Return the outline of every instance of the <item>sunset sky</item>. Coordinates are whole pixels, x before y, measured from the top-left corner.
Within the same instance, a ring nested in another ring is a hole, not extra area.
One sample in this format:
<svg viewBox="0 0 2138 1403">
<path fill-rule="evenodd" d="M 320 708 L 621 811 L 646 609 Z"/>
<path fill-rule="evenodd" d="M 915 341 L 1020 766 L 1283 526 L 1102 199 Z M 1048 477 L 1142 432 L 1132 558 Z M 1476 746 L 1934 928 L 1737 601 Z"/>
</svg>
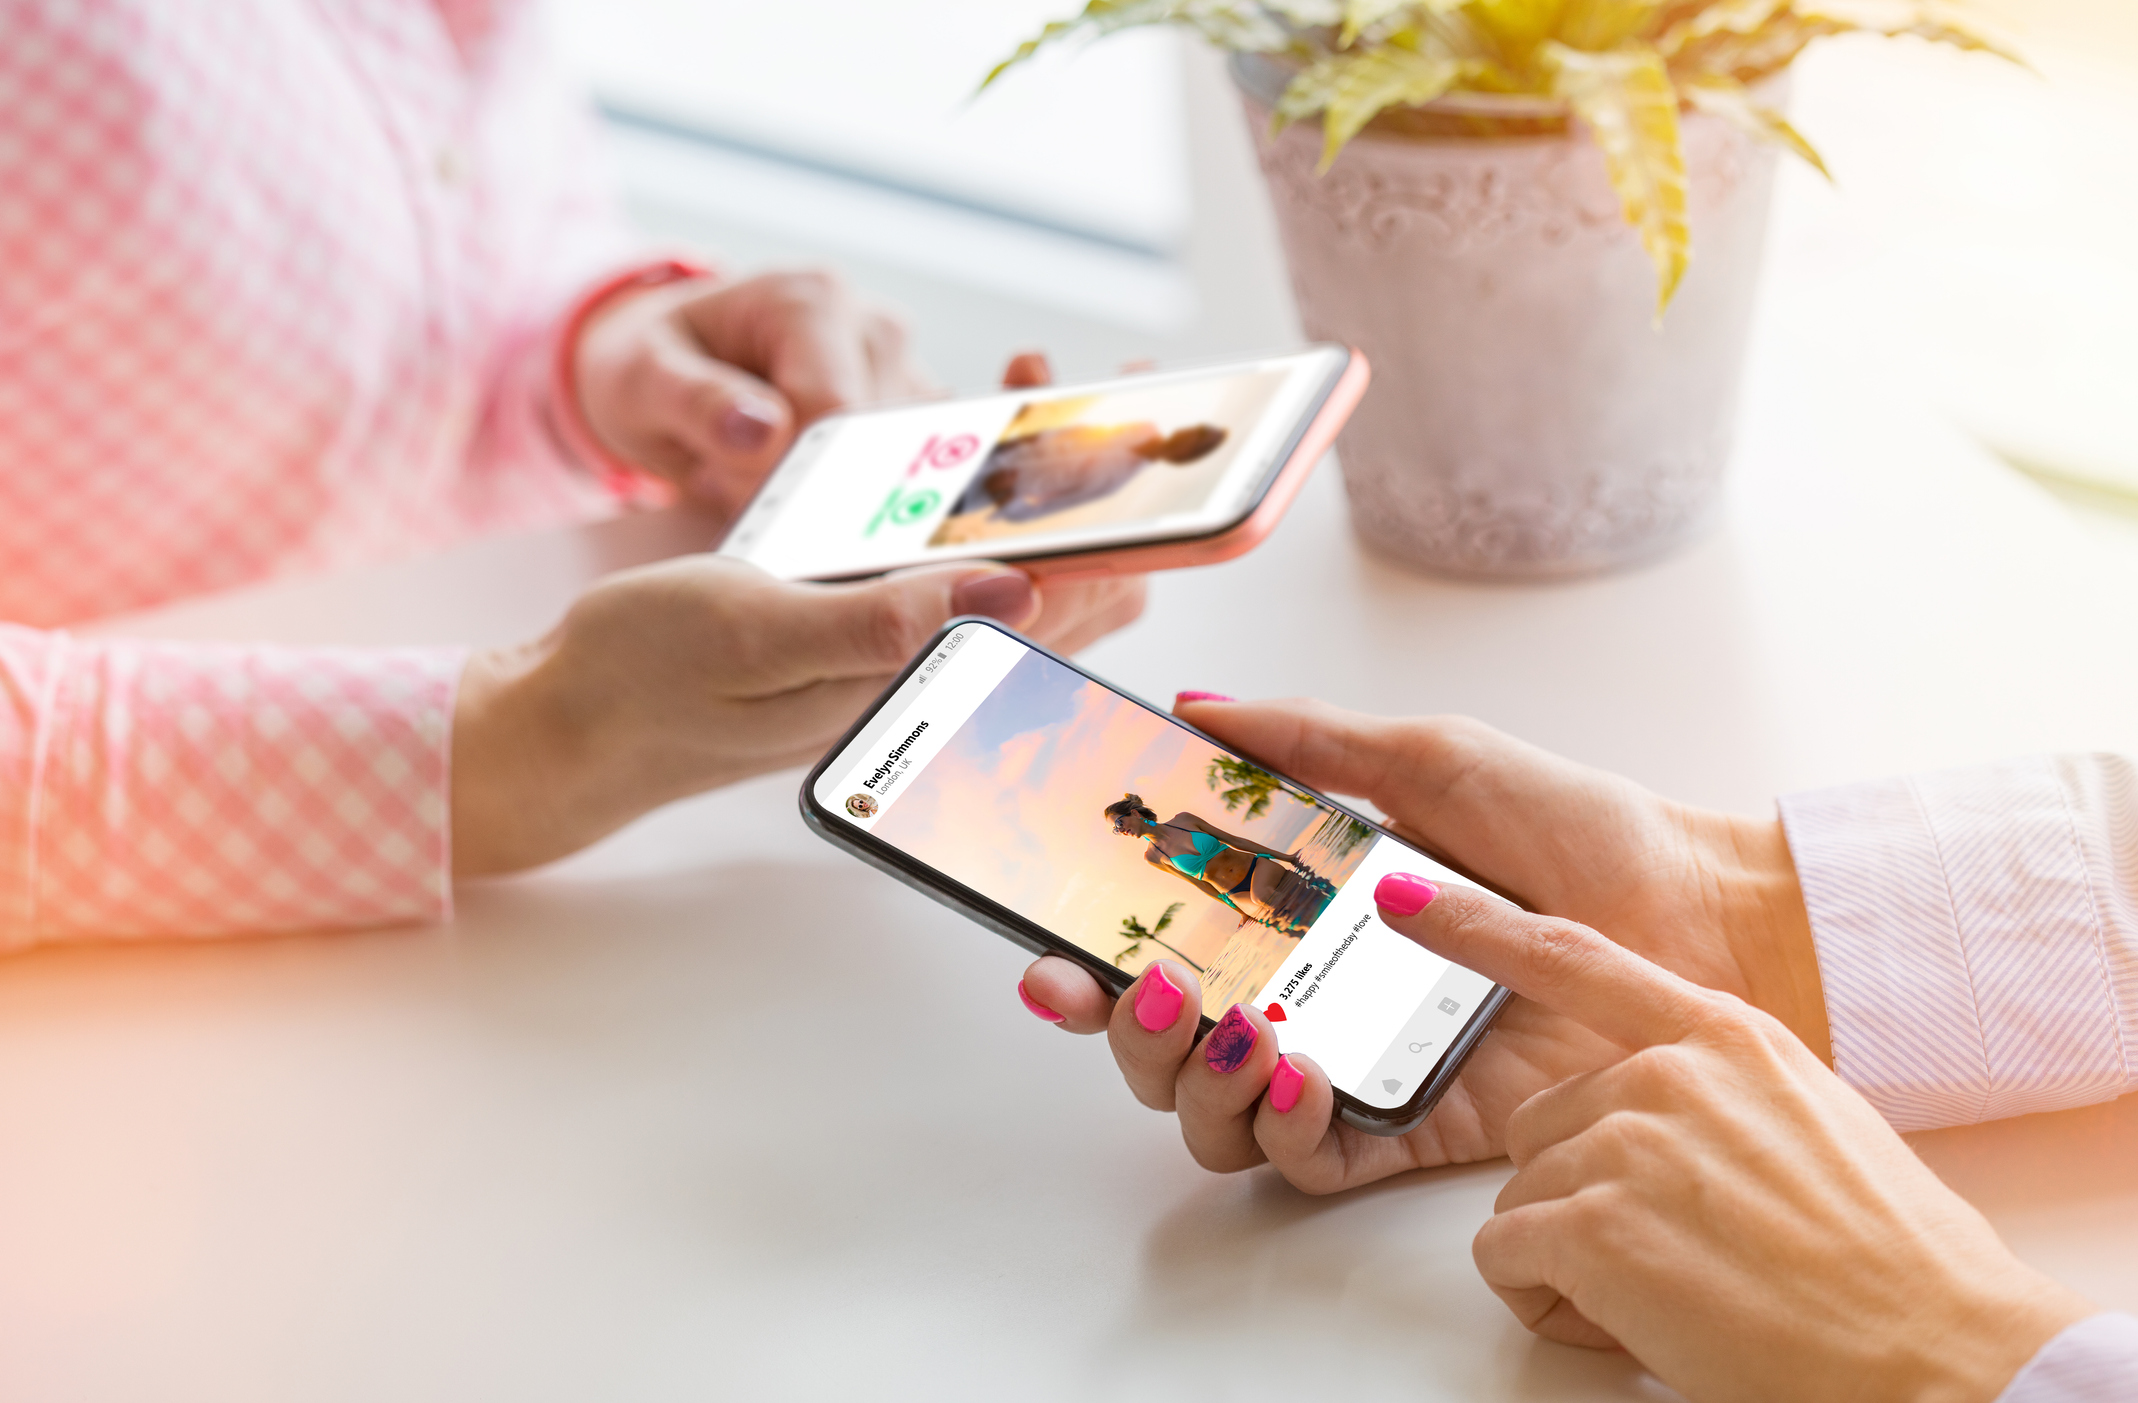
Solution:
<svg viewBox="0 0 2138 1403">
<path fill-rule="evenodd" d="M 1123 947 L 1119 922 L 1132 912 L 1149 925 L 1174 901 L 1187 903 L 1164 936 L 1201 964 L 1213 957 L 1239 925 L 1237 915 L 1185 882 L 1145 863 L 1143 841 L 1113 834 L 1102 809 L 1134 790 L 1164 820 L 1185 809 L 1220 827 L 1283 850 L 1320 819 L 1319 812 L 1280 796 L 1262 821 L 1227 813 L 1204 777 L 1215 747 L 1037 653 L 1019 661 L 997 689 L 875 825 L 873 832 L 965 884 L 1111 960 Z"/>
<path fill-rule="evenodd" d="M 1023 407 L 1002 436 L 1006 438 L 1070 424 L 1112 425 L 1149 421 L 1164 433 L 1202 422 L 1228 429 L 1228 441 L 1205 458 L 1186 466 L 1154 465 L 1108 497 L 1027 522 L 990 521 L 970 539 L 1009 537 L 1154 517 L 1199 508 L 1246 443 L 1267 406 L 1284 384 L 1288 372 L 1273 369 L 1166 386 L 1035 401 Z"/>
</svg>

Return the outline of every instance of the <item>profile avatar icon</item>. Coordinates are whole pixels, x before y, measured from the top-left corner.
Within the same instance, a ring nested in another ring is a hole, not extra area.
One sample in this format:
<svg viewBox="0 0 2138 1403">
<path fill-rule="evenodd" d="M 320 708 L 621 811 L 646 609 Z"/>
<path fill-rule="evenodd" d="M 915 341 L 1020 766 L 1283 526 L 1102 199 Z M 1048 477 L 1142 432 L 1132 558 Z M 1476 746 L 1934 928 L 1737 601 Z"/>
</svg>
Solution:
<svg viewBox="0 0 2138 1403">
<path fill-rule="evenodd" d="M 879 812 L 880 806 L 879 801 L 873 796 L 866 793 L 854 793 L 845 802 L 845 807 L 849 814 L 858 819 L 868 819 L 873 817 Z"/>
</svg>

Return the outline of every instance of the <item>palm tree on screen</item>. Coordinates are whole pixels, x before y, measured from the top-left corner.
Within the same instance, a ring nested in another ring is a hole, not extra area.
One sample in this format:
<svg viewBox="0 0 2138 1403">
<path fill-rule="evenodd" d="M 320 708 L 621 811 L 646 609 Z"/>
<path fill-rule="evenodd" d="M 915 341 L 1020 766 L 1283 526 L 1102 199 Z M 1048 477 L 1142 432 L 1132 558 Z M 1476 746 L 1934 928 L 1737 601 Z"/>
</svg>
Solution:
<svg viewBox="0 0 2138 1403">
<path fill-rule="evenodd" d="M 1245 818 L 1251 820 L 1265 817 L 1274 797 L 1281 793 L 1299 803 L 1315 807 L 1314 801 L 1286 785 L 1270 772 L 1239 758 L 1222 754 L 1213 757 L 1206 770 L 1206 782 L 1222 799 L 1228 814 L 1246 804 Z"/>
<path fill-rule="evenodd" d="M 1132 914 L 1121 921 L 1121 934 L 1130 941 L 1116 956 L 1114 962 L 1118 967 L 1138 954 L 1143 943 L 1147 941 L 1171 953 L 1198 973 L 1205 973 L 1205 968 L 1188 957 L 1176 947 L 1158 937 L 1166 930 L 1185 903 L 1177 902 L 1169 905 L 1153 925 L 1145 927 L 1138 917 Z"/>
</svg>

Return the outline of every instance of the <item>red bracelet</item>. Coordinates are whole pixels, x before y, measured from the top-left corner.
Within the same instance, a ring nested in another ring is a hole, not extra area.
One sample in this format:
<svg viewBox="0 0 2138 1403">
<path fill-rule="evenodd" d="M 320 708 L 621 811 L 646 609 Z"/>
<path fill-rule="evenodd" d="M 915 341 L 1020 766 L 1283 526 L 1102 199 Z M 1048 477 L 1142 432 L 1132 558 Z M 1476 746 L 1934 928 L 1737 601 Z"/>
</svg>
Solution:
<svg viewBox="0 0 2138 1403">
<path fill-rule="evenodd" d="M 556 438 L 569 455 L 597 474 L 608 489 L 626 500 L 661 499 L 668 494 L 647 491 L 652 484 L 666 485 L 665 481 L 607 449 L 586 418 L 577 393 L 575 368 L 576 344 L 585 324 L 607 301 L 619 294 L 678 281 L 716 277 L 712 268 L 682 260 L 670 259 L 622 272 L 596 285 L 582 296 L 562 323 L 552 360 L 549 393 L 549 419 Z"/>
</svg>

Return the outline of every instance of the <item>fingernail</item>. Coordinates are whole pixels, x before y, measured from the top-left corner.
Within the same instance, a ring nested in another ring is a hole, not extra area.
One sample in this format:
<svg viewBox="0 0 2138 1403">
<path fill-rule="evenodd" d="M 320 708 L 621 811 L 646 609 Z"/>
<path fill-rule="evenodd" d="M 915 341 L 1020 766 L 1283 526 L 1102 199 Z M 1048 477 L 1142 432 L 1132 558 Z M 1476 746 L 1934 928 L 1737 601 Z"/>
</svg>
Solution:
<svg viewBox="0 0 2138 1403">
<path fill-rule="evenodd" d="M 1031 616 L 1036 602 L 1034 587 L 1028 577 L 1015 570 L 1001 570 L 965 579 L 954 588 L 951 598 L 953 612 L 957 614 L 982 615 L 1015 625 L 1023 622 Z"/>
<path fill-rule="evenodd" d="M 1024 1005 L 1034 1016 L 1051 1023 L 1059 1023 L 1065 1021 L 1064 1016 L 1033 999 L 1029 994 L 1021 980 L 1017 987 L 1018 996 Z"/>
<path fill-rule="evenodd" d="M 722 442 L 739 451 L 755 451 L 768 443 L 778 427 L 778 411 L 760 401 L 752 399 L 742 399 L 734 402 L 722 412 L 717 426 Z"/>
<path fill-rule="evenodd" d="M 1408 917 L 1415 914 L 1433 901 L 1439 894 L 1439 887 L 1424 878 L 1405 873 L 1393 873 L 1382 877 L 1375 889 L 1375 901 L 1379 907 L 1398 916 Z"/>
<path fill-rule="evenodd" d="M 1213 692 L 1196 690 L 1187 690 L 1176 693 L 1175 706 L 1191 702 L 1215 702 L 1228 703 L 1237 700 L 1230 696 Z"/>
<path fill-rule="evenodd" d="M 1272 1073 L 1268 1093 L 1268 1101 L 1272 1109 L 1280 1113 L 1289 1112 L 1297 1103 L 1303 1090 L 1305 1079 L 1303 1074 L 1287 1056 L 1281 1054 Z"/>
<path fill-rule="evenodd" d="M 1135 1000 L 1134 1013 L 1139 1024 L 1146 1030 L 1154 1033 L 1163 1031 L 1173 1026 L 1181 1010 L 1184 996 L 1182 991 L 1169 980 L 1161 966 L 1153 966 Z"/>
<path fill-rule="evenodd" d="M 1215 1027 L 1206 1041 L 1204 1055 L 1209 1066 L 1220 1073 L 1236 1072 L 1251 1056 L 1258 1038 L 1258 1032 L 1241 1007 L 1235 1004 Z"/>
</svg>

